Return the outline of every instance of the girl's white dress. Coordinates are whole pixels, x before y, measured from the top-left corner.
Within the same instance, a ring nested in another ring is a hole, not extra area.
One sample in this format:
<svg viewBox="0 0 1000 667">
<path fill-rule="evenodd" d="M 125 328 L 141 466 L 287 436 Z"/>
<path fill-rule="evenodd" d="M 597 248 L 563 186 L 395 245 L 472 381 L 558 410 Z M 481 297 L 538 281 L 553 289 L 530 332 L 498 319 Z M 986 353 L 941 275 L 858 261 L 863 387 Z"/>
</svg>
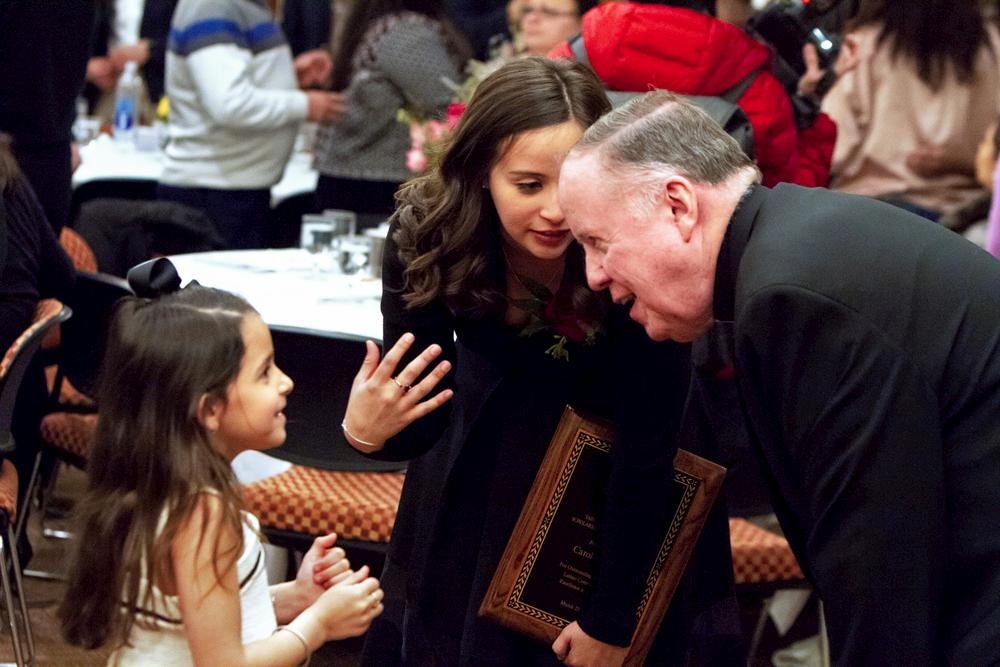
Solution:
<svg viewBox="0 0 1000 667">
<path fill-rule="evenodd" d="M 164 594 L 144 577 L 140 584 L 139 600 L 144 601 L 147 587 L 152 587 L 151 604 L 142 606 L 137 612 L 127 645 L 119 647 L 109 658 L 108 665 L 125 667 L 143 665 L 157 665 L 157 667 L 194 665 L 184 632 L 177 596 Z M 256 517 L 243 511 L 243 551 L 236 563 L 240 595 L 242 640 L 244 644 L 266 638 L 275 631 L 277 624 L 270 596 L 264 559 L 264 551 L 259 538 L 259 523 Z"/>
</svg>

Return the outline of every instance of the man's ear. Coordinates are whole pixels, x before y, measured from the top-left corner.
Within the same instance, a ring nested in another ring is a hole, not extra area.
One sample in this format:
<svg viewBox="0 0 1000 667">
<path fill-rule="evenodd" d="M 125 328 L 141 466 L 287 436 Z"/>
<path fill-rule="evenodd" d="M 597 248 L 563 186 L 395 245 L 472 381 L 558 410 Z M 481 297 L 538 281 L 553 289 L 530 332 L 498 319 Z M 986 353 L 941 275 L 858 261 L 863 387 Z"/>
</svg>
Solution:
<svg viewBox="0 0 1000 667">
<path fill-rule="evenodd" d="M 674 175 L 667 178 L 663 184 L 663 203 L 671 209 L 673 220 L 684 242 L 689 242 L 695 230 L 698 220 L 698 201 L 693 183 L 685 177 L 680 175 Z"/>
<path fill-rule="evenodd" d="M 204 429 L 210 433 L 217 431 L 220 426 L 222 413 L 224 409 L 224 401 L 218 397 L 205 393 L 200 397 L 197 408 L 196 414 L 198 422 Z"/>
</svg>

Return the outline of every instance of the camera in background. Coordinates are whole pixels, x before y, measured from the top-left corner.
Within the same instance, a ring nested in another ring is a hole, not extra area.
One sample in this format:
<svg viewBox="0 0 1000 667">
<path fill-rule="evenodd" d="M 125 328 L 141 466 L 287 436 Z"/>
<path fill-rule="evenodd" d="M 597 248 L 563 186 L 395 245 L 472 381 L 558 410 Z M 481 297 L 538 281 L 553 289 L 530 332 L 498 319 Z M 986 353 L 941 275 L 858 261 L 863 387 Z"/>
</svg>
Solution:
<svg viewBox="0 0 1000 667">
<path fill-rule="evenodd" d="M 839 52 L 842 31 L 846 22 L 857 13 L 859 0 L 776 0 L 751 17 L 747 25 L 747 31 L 772 47 L 775 53 L 774 64 L 774 74 L 785 87 L 790 96 L 795 94 L 799 79 L 805 71 L 805 65 L 802 55 L 803 46 L 808 43 L 813 44 L 819 56 L 821 68 L 827 69 L 832 66 Z"/>
</svg>

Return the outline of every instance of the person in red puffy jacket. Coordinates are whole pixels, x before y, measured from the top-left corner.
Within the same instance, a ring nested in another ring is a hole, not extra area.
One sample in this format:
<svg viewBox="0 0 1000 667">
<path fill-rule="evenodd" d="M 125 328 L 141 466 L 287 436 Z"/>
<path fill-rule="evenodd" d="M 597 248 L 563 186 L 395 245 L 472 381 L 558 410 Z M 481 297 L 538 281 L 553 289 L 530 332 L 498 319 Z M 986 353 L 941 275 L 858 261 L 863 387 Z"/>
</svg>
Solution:
<svg viewBox="0 0 1000 667">
<path fill-rule="evenodd" d="M 756 161 L 763 173 L 763 184 L 769 186 L 786 181 L 806 186 L 823 186 L 827 185 L 837 126 L 824 114 L 819 114 L 809 127 L 797 129 L 791 103 L 784 88 L 771 72 L 771 54 L 768 48 L 734 26 L 704 14 L 680 7 L 634 2 L 610 2 L 598 6 L 584 15 L 582 25 L 583 39 L 591 65 L 608 89 L 622 91 L 645 91 L 651 88 L 664 88 L 679 94 L 712 96 L 722 94 L 756 71 L 757 76 L 738 102 L 753 126 Z M 550 52 L 550 57 L 574 57 L 567 42 Z"/>
</svg>

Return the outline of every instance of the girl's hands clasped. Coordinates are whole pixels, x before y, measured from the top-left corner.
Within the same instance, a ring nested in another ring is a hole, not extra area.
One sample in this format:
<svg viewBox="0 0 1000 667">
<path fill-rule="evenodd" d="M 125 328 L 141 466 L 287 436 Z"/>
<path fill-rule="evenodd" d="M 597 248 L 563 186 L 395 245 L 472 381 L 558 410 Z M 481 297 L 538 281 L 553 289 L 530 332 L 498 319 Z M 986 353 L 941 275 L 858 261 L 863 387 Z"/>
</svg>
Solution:
<svg viewBox="0 0 1000 667">
<path fill-rule="evenodd" d="M 383 592 L 377 579 L 369 576 L 369 569 L 366 565 L 325 591 L 303 615 L 314 614 L 324 641 L 332 641 L 361 635 L 366 631 L 371 623 L 383 610 Z M 314 619 L 306 619 L 307 623 Z"/>
<path fill-rule="evenodd" d="M 446 389 L 424 400 L 451 368 L 451 363 L 446 360 L 440 362 L 423 379 L 418 380 L 424 372 L 441 353 L 441 347 L 436 344 L 429 346 L 396 374 L 396 367 L 415 339 L 411 333 L 405 333 L 379 362 L 379 348 L 371 341 L 366 342 L 367 354 L 353 383 L 343 424 L 344 434 L 349 443 L 358 450 L 367 453 L 381 450 L 387 439 L 397 434 L 414 421 L 438 408 L 452 397 L 454 391 Z"/>
</svg>

